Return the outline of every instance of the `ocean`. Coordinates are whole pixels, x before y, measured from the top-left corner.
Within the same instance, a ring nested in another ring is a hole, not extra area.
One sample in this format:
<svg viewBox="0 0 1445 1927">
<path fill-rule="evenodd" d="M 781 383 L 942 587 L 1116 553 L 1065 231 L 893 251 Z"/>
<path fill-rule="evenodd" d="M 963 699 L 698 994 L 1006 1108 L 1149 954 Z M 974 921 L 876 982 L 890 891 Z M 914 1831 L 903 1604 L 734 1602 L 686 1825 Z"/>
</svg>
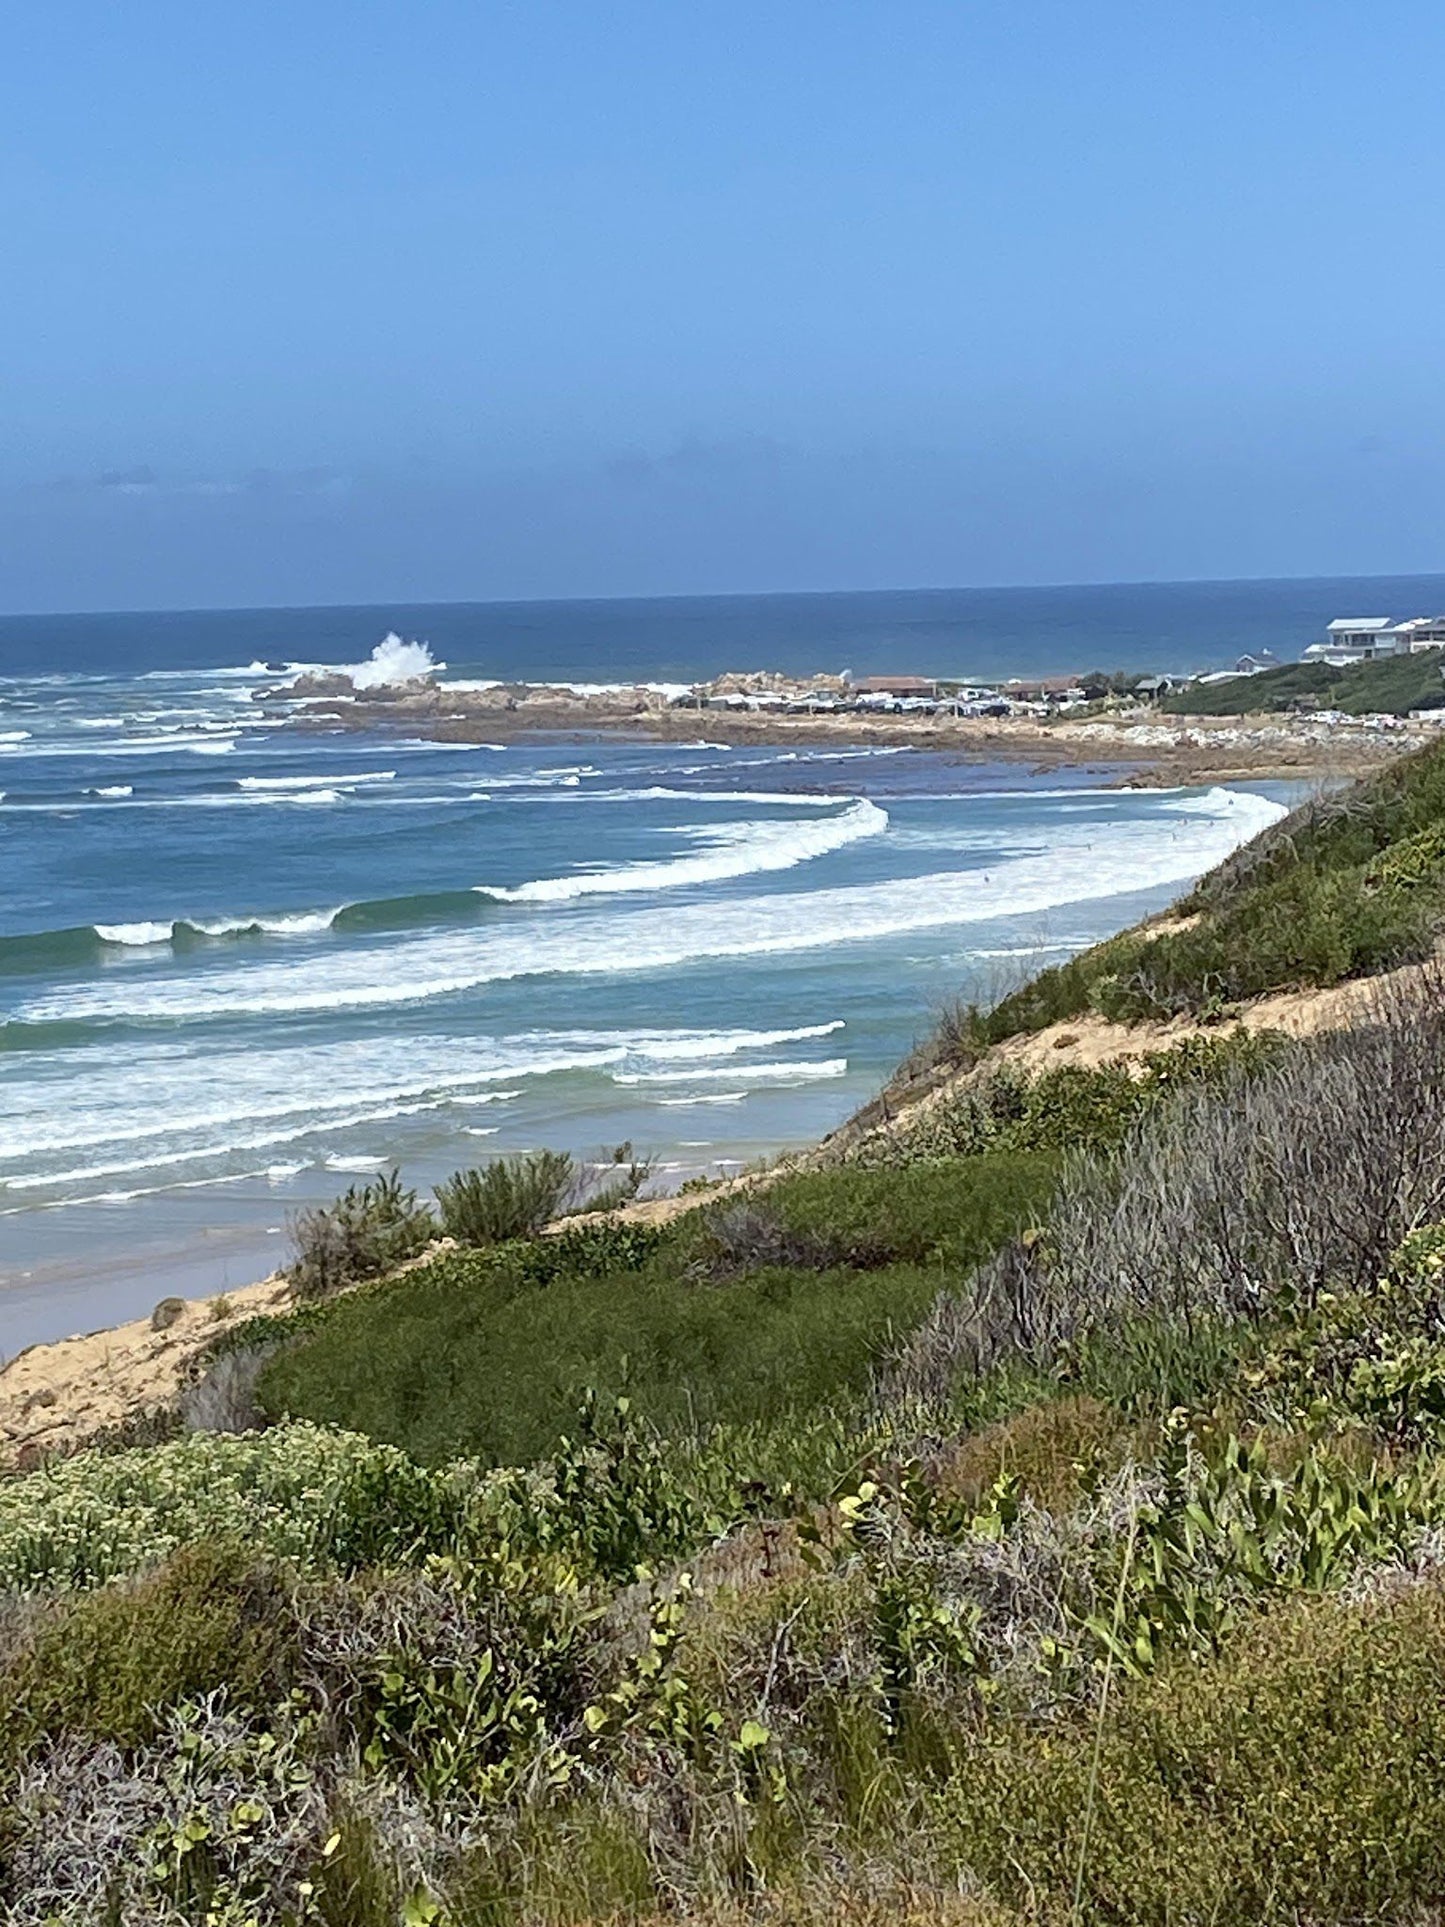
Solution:
<svg viewBox="0 0 1445 1927">
<path fill-rule="evenodd" d="M 610 734 L 471 745 L 287 723 L 251 701 L 276 664 L 362 666 L 389 630 L 429 645 L 447 680 L 691 681 L 730 668 L 900 670 L 978 676 L 1096 667 L 1210 667 L 1262 646 L 1293 652 L 1334 614 L 1433 609 L 1442 584 L 1374 581 L 535 605 L 19 618 L 0 624 L 0 1352 L 140 1314 L 167 1292 L 214 1293 L 261 1277 L 283 1257 L 287 1214 L 396 1163 L 418 1186 L 491 1155 L 548 1144 L 590 1157 L 628 1140 L 671 1185 L 819 1137 L 870 1096 L 951 997 L 987 997 L 1163 904 L 1282 810 L 1280 786 L 1168 791 L 1112 790 L 1103 771 L 1050 774 L 884 748 L 734 746 L 654 743 Z"/>
</svg>

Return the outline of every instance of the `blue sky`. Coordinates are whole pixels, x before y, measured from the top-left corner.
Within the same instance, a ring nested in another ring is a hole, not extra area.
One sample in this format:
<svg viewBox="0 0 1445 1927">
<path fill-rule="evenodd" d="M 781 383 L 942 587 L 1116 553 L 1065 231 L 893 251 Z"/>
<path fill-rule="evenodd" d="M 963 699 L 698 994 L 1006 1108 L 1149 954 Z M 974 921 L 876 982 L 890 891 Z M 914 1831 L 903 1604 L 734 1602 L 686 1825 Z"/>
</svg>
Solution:
<svg viewBox="0 0 1445 1927">
<path fill-rule="evenodd" d="M 55 1 L 9 14 L 0 96 L 0 609 L 106 608 L 1408 571 L 1445 568 L 1445 123 L 1445 9 L 1435 0 L 1212 0 L 1193 6 L 1122 0 L 525 0 L 294 0 L 214 7 L 188 0 Z"/>
</svg>

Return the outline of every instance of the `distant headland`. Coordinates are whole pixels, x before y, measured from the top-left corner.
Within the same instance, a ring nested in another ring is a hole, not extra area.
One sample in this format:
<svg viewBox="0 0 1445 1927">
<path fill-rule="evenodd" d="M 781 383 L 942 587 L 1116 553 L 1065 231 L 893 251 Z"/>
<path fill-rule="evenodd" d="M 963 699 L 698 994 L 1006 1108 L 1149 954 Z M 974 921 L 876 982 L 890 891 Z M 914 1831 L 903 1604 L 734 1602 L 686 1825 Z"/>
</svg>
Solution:
<svg viewBox="0 0 1445 1927">
<path fill-rule="evenodd" d="M 1436 732 L 1445 719 L 1445 618 L 1419 618 L 1396 625 L 1383 618 L 1368 624 L 1333 622 L 1324 644 L 1309 646 L 1300 662 L 1276 663 L 1266 655 L 1245 657 L 1232 669 L 1195 676 L 1089 671 L 983 682 L 910 673 L 796 676 L 771 670 L 731 671 L 697 683 L 448 680 L 425 646 L 390 635 L 355 669 L 308 668 L 256 689 L 253 699 L 309 727 L 422 729 L 435 741 L 511 739 L 522 733 L 635 732 L 655 739 L 688 740 L 702 732 L 726 741 L 852 741 L 945 750 L 985 760 L 1026 760 L 1036 766 L 1116 765 L 1119 781 L 1167 783 L 1359 773 Z"/>
</svg>

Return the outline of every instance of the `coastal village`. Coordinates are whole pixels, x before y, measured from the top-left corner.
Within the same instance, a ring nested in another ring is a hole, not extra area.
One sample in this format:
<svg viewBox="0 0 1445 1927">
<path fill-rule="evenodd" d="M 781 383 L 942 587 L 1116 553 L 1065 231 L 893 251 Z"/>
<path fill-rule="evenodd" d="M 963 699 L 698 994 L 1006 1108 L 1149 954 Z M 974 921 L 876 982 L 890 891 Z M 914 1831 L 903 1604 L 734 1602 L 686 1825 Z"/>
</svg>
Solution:
<svg viewBox="0 0 1445 1927">
<path fill-rule="evenodd" d="M 701 735 L 731 741 L 839 742 L 924 748 L 1048 768 L 1113 766 L 1113 781 L 1132 784 L 1204 783 L 1274 777 L 1308 781 L 1366 773 L 1403 750 L 1435 738 L 1445 719 L 1445 616 L 1380 616 L 1335 618 L 1292 659 L 1265 651 L 1240 655 L 1232 666 L 1199 673 L 1091 671 L 998 680 L 909 672 L 790 675 L 771 670 L 731 671 L 697 684 L 450 681 L 423 649 L 420 673 L 354 682 L 350 671 L 306 671 L 253 691 L 253 699 L 299 727 L 424 729 L 436 741 L 492 741 L 538 731 L 572 736 L 617 730 L 686 742 Z M 372 660 L 406 647 L 390 636 Z"/>
<path fill-rule="evenodd" d="M 802 681 L 771 673 L 729 674 L 672 698 L 674 708 L 812 715 L 916 715 L 986 718 L 1049 717 L 1105 704 L 1149 704 L 1285 668 L 1287 659 L 1265 651 L 1240 655 L 1233 667 L 1200 674 L 1087 674 L 1011 678 L 990 684 L 910 673 L 850 677 L 819 675 Z M 1330 621 L 1323 638 L 1306 646 L 1297 661 L 1337 669 L 1445 649 L 1445 614 L 1397 620 L 1389 616 L 1343 617 Z M 1295 709 L 1320 721 L 1349 721 L 1348 717 L 1301 703 Z M 1442 663 L 1439 704 L 1421 708 L 1414 719 L 1425 721 L 1436 707 L 1445 713 L 1445 667 Z"/>
</svg>

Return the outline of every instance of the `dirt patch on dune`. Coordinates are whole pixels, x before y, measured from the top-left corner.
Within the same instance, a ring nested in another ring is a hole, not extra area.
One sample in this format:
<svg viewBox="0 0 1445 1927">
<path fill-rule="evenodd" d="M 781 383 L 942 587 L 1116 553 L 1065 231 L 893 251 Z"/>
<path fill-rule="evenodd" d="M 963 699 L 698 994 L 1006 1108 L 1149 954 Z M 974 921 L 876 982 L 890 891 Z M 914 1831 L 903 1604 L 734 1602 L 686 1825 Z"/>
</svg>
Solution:
<svg viewBox="0 0 1445 1927">
<path fill-rule="evenodd" d="M 1296 1039 L 1365 1022 L 1384 999 L 1422 986 L 1427 972 L 1438 971 L 1445 952 L 1443 945 L 1434 960 L 1327 988 L 1300 988 L 1281 991 L 1232 1007 L 1226 1019 L 1207 1025 L 1189 1016 L 1167 1021 L 1112 1022 L 1095 1013 L 1086 1013 L 1001 1041 L 965 1070 L 936 1066 L 918 1074 L 911 1085 L 892 1086 L 819 1147 L 825 1160 L 847 1154 L 865 1140 L 877 1140 L 911 1128 L 933 1108 L 996 1071 L 1007 1068 L 1029 1077 L 1066 1065 L 1092 1070 L 1170 1049 L 1197 1035 L 1218 1035 L 1238 1027 L 1250 1032 L 1277 1031 Z M 1150 927 L 1149 935 L 1162 935 L 1195 920 L 1162 918 Z"/>
<path fill-rule="evenodd" d="M 49 1455 L 67 1453 L 97 1433 L 173 1405 L 196 1353 L 231 1326 L 258 1313 L 284 1309 L 290 1302 L 289 1285 L 279 1272 L 256 1284 L 210 1299 L 166 1301 L 170 1317 L 158 1330 L 151 1316 L 106 1329 L 28 1348 L 0 1369 L 0 1470 L 21 1470 Z"/>
</svg>

